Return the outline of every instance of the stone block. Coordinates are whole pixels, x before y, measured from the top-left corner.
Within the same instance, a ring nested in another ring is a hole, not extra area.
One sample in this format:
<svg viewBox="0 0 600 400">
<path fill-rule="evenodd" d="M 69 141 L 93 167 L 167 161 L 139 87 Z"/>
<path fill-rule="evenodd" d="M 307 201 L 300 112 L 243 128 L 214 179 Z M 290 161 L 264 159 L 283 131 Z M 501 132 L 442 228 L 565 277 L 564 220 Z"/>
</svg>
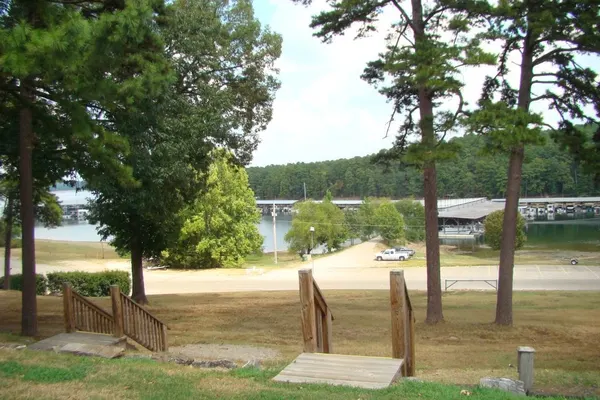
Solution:
<svg viewBox="0 0 600 400">
<path fill-rule="evenodd" d="M 481 387 L 498 389 L 518 395 L 526 395 L 524 384 L 522 381 L 505 378 L 483 377 L 485 378 L 481 378 L 479 385 Z"/>
<path fill-rule="evenodd" d="M 67 353 L 86 356 L 96 356 L 110 359 L 119 357 L 123 355 L 125 351 L 123 348 L 114 346 L 97 345 L 89 344 L 74 343 L 70 343 L 61 347 L 58 351 L 60 353 Z"/>
</svg>

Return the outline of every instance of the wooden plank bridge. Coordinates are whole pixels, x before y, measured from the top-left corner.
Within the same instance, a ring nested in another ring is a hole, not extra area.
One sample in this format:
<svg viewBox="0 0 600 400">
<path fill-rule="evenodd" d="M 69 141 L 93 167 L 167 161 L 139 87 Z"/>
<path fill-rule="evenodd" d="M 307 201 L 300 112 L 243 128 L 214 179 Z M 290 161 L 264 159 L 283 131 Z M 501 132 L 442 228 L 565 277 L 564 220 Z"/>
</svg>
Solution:
<svg viewBox="0 0 600 400">
<path fill-rule="evenodd" d="M 302 327 L 304 350 L 299 356 L 273 379 L 278 382 L 301 383 L 324 383 L 334 385 L 343 385 L 374 389 L 378 389 L 387 387 L 403 376 L 414 376 L 415 369 L 414 324 L 415 318 L 405 282 L 402 269 L 390 271 L 390 294 L 392 329 L 392 358 L 332 354 L 332 331 L 333 315 L 318 285 L 314 280 L 310 269 L 299 270 L 299 279 Z"/>
</svg>

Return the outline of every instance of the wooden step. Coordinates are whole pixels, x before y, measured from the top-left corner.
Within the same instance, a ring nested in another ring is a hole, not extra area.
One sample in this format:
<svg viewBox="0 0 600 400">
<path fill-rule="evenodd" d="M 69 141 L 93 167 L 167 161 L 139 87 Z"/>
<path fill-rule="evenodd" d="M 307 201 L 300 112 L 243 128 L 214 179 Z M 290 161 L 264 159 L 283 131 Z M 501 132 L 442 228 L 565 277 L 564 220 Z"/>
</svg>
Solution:
<svg viewBox="0 0 600 400">
<path fill-rule="evenodd" d="M 342 385 L 373 389 L 386 388 L 400 377 L 403 360 L 383 357 L 371 357 L 318 353 L 302 353 L 296 359 L 277 375 L 273 380 L 278 382 L 301 383 L 323 383 L 333 385 Z"/>
</svg>

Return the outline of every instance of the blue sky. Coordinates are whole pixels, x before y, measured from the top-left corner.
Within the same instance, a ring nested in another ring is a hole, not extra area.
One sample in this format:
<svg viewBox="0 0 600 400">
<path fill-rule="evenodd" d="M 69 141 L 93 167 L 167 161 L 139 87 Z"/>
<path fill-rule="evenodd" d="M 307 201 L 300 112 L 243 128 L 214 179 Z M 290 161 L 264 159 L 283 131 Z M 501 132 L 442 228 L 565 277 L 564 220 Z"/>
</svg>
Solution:
<svg viewBox="0 0 600 400">
<path fill-rule="evenodd" d="M 368 155 L 391 146 L 395 130 L 390 131 L 390 137 L 383 139 L 392 109 L 384 97 L 360 78 L 365 65 L 385 49 L 386 28 L 397 19 L 397 10 L 387 9 L 380 18 L 380 25 L 383 29 L 367 38 L 354 40 L 354 31 L 335 38 L 331 44 L 323 44 L 313 34 L 313 30 L 309 27 L 311 16 L 326 8 L 326 1 L 314 0 L 315 5 L 308 7 L 294 4 L 291 0 L 254 0 L 255 12 L 260 21 L 283 36 L 283 52 L 276 65 L 280 70 L 279 78 L 282 85 L 276 96 L 273 109 L 273 119 L 266 130 L 260 133 L 261 142 L 254 156 L 251 166 L 319 161 Z M 484 77 L 495 72 L 495 67 L 484 67 L 464 71 L 460 77 L 466 83 L 462 94 L 467 102 L 474 104 L 479 97 Z M 514 87 L 518 87 L 519 72 L 518 68 L 519 54 L 515 52 L 510 59 L 511 70 L 510 79 Z M 555 124 L 558 116 L 548 111 L 547 104 L 538 103 L 532 109 L 543 114 L 547 123 Z M 599 66 L 598 57 L 583 57 L 579 60 L 586 66 Z M 534 95 L 542 94 L 544 88 L 534 88 Z M 500 51 L 490 45 L 490 51 Z"/>
<path fill-rule="evenodd" d="M 322 44 L 319 39 L 312 36 L 313 32 L 309 27 L 311 16 L 319 11 L 319 7 L 295 5 L 291 0 L 256 0 L 254 4 L 257 16 L 264 25 L 269 25 L 272 30 L 281 34 L 283 38 L 283 53 L 277 64 L 282 85 L 276 96 L 273 118 L 266 131 L 261 133 L 261 143 L 255 153 L 252 165 L 260 166 L 293 162 L 307 162 L 367 155 L 391 145 L 392 139 L 383 140 L 386 124 L 392 108 L 376 90 L 360 79 L 360 75 L 367 61 L 375 59 L 379 51 L 384 49 L 383 33 L 371 38 L 355 41 L 349 36 L 338 38 L 331 44 Z"/>
</svg>

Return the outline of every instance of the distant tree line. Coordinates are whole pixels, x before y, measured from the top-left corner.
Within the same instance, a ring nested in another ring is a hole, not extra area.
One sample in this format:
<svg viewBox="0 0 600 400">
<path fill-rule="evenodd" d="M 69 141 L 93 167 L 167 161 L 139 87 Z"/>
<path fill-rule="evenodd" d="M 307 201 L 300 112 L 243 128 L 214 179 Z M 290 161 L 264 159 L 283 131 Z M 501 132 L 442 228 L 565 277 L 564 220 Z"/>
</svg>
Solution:
<svg viewBox="0 0 600 400">
<path fill-rule="evenodd" d="M 362 198 L 367 196 L 401 198 L 412 196 L 423 197 L 423 175 L 413 167 L 400 165 L 387 169 L 372 164 L 370 156 L 321 162 L 253 167 L 247 169 L 250 185 L 259 199 L 282 198 L 299 199 L 304 197 L 303 183 L 306 183 L 307 198 L 322 198 L 328 189 L 335 198 Z M 484 153 L 485 137 L 469 134 L 450 141 L 460 146 L 457 156 L 451 161 L 440 162 L 437 173 L 439 197 L 490 197 L 503 197 L 506 188 L 508 155 Z M 520 195 L 524 197 L 553 196 L 587 196 L 600 194 L 600 188 L 594 186 L 594 174 L 583 169 L 569 152 L 563 150 L 546 134 L 545 144 L 531 147 L 526 154 Z"/>
</svg>

